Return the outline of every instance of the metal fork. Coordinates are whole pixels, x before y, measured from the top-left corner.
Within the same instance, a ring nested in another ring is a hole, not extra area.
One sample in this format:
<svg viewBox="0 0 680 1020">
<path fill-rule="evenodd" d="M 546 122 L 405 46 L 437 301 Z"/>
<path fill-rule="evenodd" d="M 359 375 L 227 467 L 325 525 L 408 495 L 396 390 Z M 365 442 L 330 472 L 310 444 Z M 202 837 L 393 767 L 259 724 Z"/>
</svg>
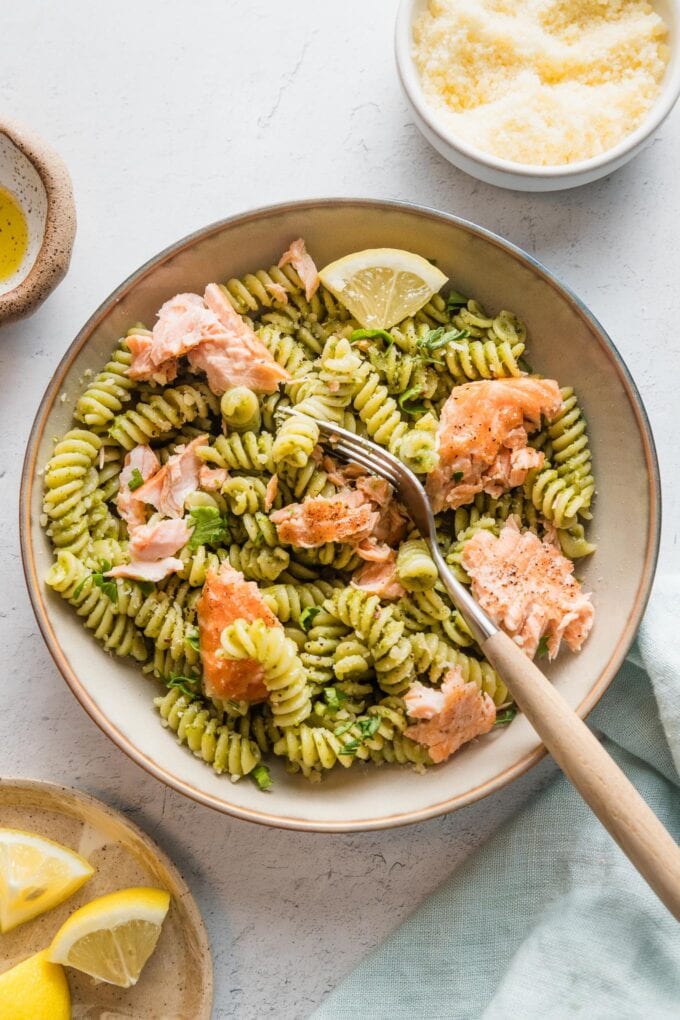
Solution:
<svg viewBox="0 0 680 1020">
<path fill-rule="evenodd" d="M 323 443 L 340 459 L 358 464 L 392 485 L 427 544 L 443 583 L 454 605 L 461 613 L 484 655 L 501 676 L 517 704 L 541 738 L 546 748 L 609 832 L 671 913 L 680 921 L 680 849 L 649 807 L 581 719 L 539 669 L 509 636 L 500 630 L 475 600 L 467 587 L 459 582 L 446 563 L 438 546 L 433 512 L 425 490 L 415 475 L 391 453 L 369 440 L 337 426 L 285 408 L 281 411 L 314 421 L 321 433 Z"/>
</svg>

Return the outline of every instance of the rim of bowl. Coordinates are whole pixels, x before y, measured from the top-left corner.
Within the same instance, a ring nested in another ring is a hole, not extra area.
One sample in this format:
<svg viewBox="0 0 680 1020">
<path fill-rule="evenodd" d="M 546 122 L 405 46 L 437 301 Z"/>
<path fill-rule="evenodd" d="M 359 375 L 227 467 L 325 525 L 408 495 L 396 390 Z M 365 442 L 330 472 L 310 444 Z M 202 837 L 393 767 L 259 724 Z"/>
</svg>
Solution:
<svg viewBox="0 0 680 1020">
<path fill-rule="evenodd" d="M 401 0 L 397 13 L 395 29 L 395 54 L 398 73 L 404 91 L 420 117 L 439 139 L 474 162 L 500 172 L 524 178 L 577 178 L 616 161 L 641 144 L 655 131 L 671 112 L 680 96 L 680 53 L 676 52 L 679 44 L 675 37 L 680 31 L 680 10 L 676 0 L 671 0 L 674 21 L 669 26 L 671 54 L 663 80 L 661 93 L 639 126 L 616 145 L 593 157 L 571 163 L 543 166 L 509 161 L 485 152 L 471 145 L 447 129 L 425 98 L 418 73 L 411 53 L 412 28 L 417 0 Z"/>
<path fill-rule="evenodd" d="M 297 213 L 324 207 L 351 209 L 371 208 L 416 214 L 420 218 L 450 223 L 499 247 L 530 268 L 574 308 L 595 332 L 624 388 L 639 425 L 646 463 L 650 511 L 645 560 L 634 607 L 624 626 L 607 665 L 588 694 L 575 710 L 582 719 L 590 712 L 611 683 L 632 644 L 651 592 L 658 556 L 661 522 L 661 490 L 657 456 L 648 416 L 635 383 L 611 338 L 585 304 L 538 260 L 495 233 L 452 214 L 405 202 L 344 198 L 320 198 L 276 204 L 227 217 L 194 232 L 159 252 L 123 281 L 99 306 L 76 336 L 61 359 L 42 398 L 31 429 L 22 470 L 19 507 L 20 543 L 25 580 L 36 620 L 53 659 L 76 698 L 101 730 L 131 759 L 160 781 L 195 801 L 229 815 L 257 823 L 292 830 L 328 833 L 385 829 L 423 821 L 456 810 L 497 791 L 538 763 L 547 753 L 543 743 L 490 780 L 466 792 L 425 807 L 366 820 L 315 821 L 232 805 L 202 790 L 159 765 L 116 728 L 99 709 L 63 653 L 44 604 L 42 579 L 37 574 L 34 557 L 31 512 L 33 486 L 38 480 L 36 460 L 48 416 L 62 389 L 65 375 L 94 332 L 118 301 L 157 267 L 198 242 L 229 227 L 258 221 L 274 214 Z"/>
<path fill-rule="evenodd" d="M 175 898 L 180 900 L 189 918 L 191 929 L 197 940 L 197 949 L 201 964 L 204 1000 L 201 1004 L 201 1014 L 195 1020 L 209 1020 L 212 1013 L 214 990 L 213 959 L 207 929 L 194 895 L 177 866 L 164 849 L 147 832 L 118 809 L 91 793 L 72 786 L 53 781 L 36 778 L 1 776 L 0 781 L 0 801 L 3 791 L 15 789 L 39 795 L 46 793 L 54 797 L 61 795 L 74 805 L 73 816 L 77 816 L 78 807 L 82 808 L 82 813 L 95 812 L 100 822 L 102 818 L 124 828 L 157 859 L 170 876 L 180 895 Z M 66 809 L 56 807 L 55 812 Z"/>
<path fill-rule="evenodd" d="M 44 231 L 35 259 L 26 276 L 13 289 L 0 293 L 0 324 L 8 323 L 31 314 L 65 277 L 69 267 L 76 231 L 76 211 L 71 177 L 63 159 L 51 146 L 30 129 L 9 118 L 0 117 L 0 134 L 4 134 L 32 165 L 40 178 L 46 193 L 47 209 Z"/>
</svg>

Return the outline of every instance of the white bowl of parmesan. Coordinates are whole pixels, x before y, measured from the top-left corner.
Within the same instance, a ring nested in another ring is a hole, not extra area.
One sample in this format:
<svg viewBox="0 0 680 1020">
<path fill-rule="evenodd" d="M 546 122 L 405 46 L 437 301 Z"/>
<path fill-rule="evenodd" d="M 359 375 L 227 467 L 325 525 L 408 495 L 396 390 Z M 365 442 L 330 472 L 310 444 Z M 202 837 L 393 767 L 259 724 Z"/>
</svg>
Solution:
<svg viewBox="0 0 680 1020">
<path fill-rule="evenodd" d="M 525 191 L 559 190 L 592 182 L 623 166 L 651 142 L 655 131 L 670 113 L 680 93 L 680 58 L 676 42 L 680 26 L 679 0 L 408 0 L 401 0 L 396 27 L 396 56 L 399 76 L 419 129 L 434 147 L 455 166 L 490 184 Z"/>
</svg>

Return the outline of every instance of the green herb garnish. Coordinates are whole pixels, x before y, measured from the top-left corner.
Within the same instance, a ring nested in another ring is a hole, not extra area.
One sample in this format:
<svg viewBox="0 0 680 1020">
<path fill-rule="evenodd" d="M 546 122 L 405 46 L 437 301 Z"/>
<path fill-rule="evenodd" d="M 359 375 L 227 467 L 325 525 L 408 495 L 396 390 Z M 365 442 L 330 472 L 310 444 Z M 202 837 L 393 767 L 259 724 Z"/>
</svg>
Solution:
<svg viewBox="0 0 680 1020">
<path fill-rule="evenodd" d="M 261 791 L 265 791 L 272 787 L 273 783 L 268 767 L 264 765 L 259 765 L 254 768 L 250 774 L 253 779 L 256 783 Z"/>
<path fill-rule="evenodd" d="M 353 330 L 350 336 L 350 343 L 352 344 L 365 339 L 382 339 L 386 341 L 388 348 L 394 343 L 394 338 L 388 331 L 381 329 L 362 329 Z"/>
<path fill-rule="evenodd" d="M 544 658 L 548 653 L 548 641 L 547 636 L 543 635 L 540 640 L 537 649 L 537 656 L 540 658 Z"/>
<path fill-rule="evenodd" d="M 118 601 L 118 589 L 115 580 L 106 578 L 104 575 L 113 568 L 111 564 L 108 560 L 101 560 L 101 570 L 92 574 L 93 583 L 116 605 Z"/>
<path fill-rule="evenodd" d="M 341 703 L 347 700 L 347 696 L 343 691 L 339 691 L 336 687 L 331 686 L 324 689 L 323 694 L 325 700 L 329 708 L 333 710 L 337 710 L 341 707 Z"/>
<path fill-rule="evenodd" d="M 440 327 L 431 330 L 423 337 L 418 340 L 418 345 L 428 353 L 432 353 L 442 348 L 452 342 L 456 342 L 469 336 L 468 330 L 460 330 L 456 328 L 448 329 L 444 327 Z"/>
<path fill-rule="evenodd" d="M 360 747 L 360 743 L 358 739 L 354 739 L 349 741 L 342 746 L 342 750 L 337 753 L 340 755 L 345 755 L 352 756 L 356 754 Z"/>
<path fill-rule="evenodd" d="M 349 721 L 335 728 L 333 732 L 335 736 L 339 737 L 343 735 L 351 729 L 354 724 L 354 721 Z"/>
<path fill-rule="evenodd" d="M 188 543 L 188 548 L 193 551 L 204 545 L 218 546 L 224 543 L 227 538 L 226 520 L 222 516 L 217 508 L 209 506 L 199 506 L 191 509 L 189 513 L 193 527 L 192 533 Z"/>
<path fill-rule="evenodd" d="M 464 295 L 454 290 L 450 292 L 447 298 L 447 312 L 450 314 L 457 309 L 466 305 L 468 300 Z"/>
<path fill-rule="evenodd" d="M 403 412 L 410 415 L 414 415 L 427 412 L 426 406 L 422 403 L 417 403 L 409 404 L 408 402 L 414 400 L 422 394 L 422 388 L 419 384 L 406 390 L 398 399 L 398 404 Z"/>
<path fill-rule="evenodd" d="M 128 483 L 128 490 L 133 491 L 141 487 L 144 483 L 144 479 L 139 469 L 137 468 L 133 468 L 130 479 Z"/>
<path fill-rule="evenodd" d="M 501 712 L 497 713 L 494 725 L 498 726 L 501 725 L 506 725 L 512 722 L 516 715 L 518 710 L 515 706 L 511 706 Z"/>
<path fill-rule="evenodd" d="M 142 593 L 146 596 L 150 595 L 154 592 L 156 587 L 153 581 L 138 581 L 136 582 Z"/>
<path fill-rule="evenodd" d="M 457 471 L 453 473 L 453 481 L 456 482 L 462 481 L 464 477 L 464 472 L 460 471 Z"/>
<path fill-rule="evenodd" d="M 186 696 L 193 699 L 197 693 L 196 686 L 200 678 L 186 676 L 179 674 L 166 678 L 164 682 L 169 689 L 178 689 Z"/>
<path fill-rule="evenodd" d="M 185 643 L 190 647 L 197 652 L 200 652 L 199 637 L 199 632 L 197 628 L 194 628 L 185 634 Z"/>
<path fill-rule="evenodd" d="M 357 721 L 357 725 L 364 740 L 369 739 L 376 733 L 380 726 L 381 720 L 381 715 L 375 715 L 368 718 L 361 719 Z"/>
<path fill-rule="evenodd" d="M 92 576 L 87 574 L 81 579 L 72 594 L 71 598 L 77 599 L 81 593 L 87 580 Z"/>
<path fill-rule="evenodd" d="M 304 609 L 301 614 L 298 621 L 301 628 L 307 634 L 313 625 L 313 622 L 317 615 L 321 612 L 321 608 L 317 606 L 309 606 Z"/>
</svg>

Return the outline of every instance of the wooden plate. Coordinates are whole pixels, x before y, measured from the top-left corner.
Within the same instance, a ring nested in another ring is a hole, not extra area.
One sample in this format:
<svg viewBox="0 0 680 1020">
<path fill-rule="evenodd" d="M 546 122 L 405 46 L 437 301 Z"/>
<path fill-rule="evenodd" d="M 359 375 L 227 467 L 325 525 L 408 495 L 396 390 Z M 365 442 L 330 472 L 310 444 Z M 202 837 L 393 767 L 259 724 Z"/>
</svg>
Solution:
<svg viewBox="0 0 680 1020">
<path fill-rule="evenodd" d="M 0 824 L 37 833 L 70 847 L 84 856 L 97 869 L 93 876 L 77 893 L 55 909 L 0 936 L 0 973 L 48 945 L 60 925 L 73 911 L 95 897 L 130 886 L 145 885 L 165 888 L 173 897 L 156 950 L 145 967 L 136 986 L 126 990 L 98 982 L 72 969 L 66 968 L 72 995 L 72 1020 L 100 1017 L 136 1020 L 209 1020 L 212 1008 L 212 962 L 206 931 L 195 901 L 175 866 L 151 839 L 119 813 L 94 798 L 73 789 L 41 781 L 0 779 Z"/>
</svg>

